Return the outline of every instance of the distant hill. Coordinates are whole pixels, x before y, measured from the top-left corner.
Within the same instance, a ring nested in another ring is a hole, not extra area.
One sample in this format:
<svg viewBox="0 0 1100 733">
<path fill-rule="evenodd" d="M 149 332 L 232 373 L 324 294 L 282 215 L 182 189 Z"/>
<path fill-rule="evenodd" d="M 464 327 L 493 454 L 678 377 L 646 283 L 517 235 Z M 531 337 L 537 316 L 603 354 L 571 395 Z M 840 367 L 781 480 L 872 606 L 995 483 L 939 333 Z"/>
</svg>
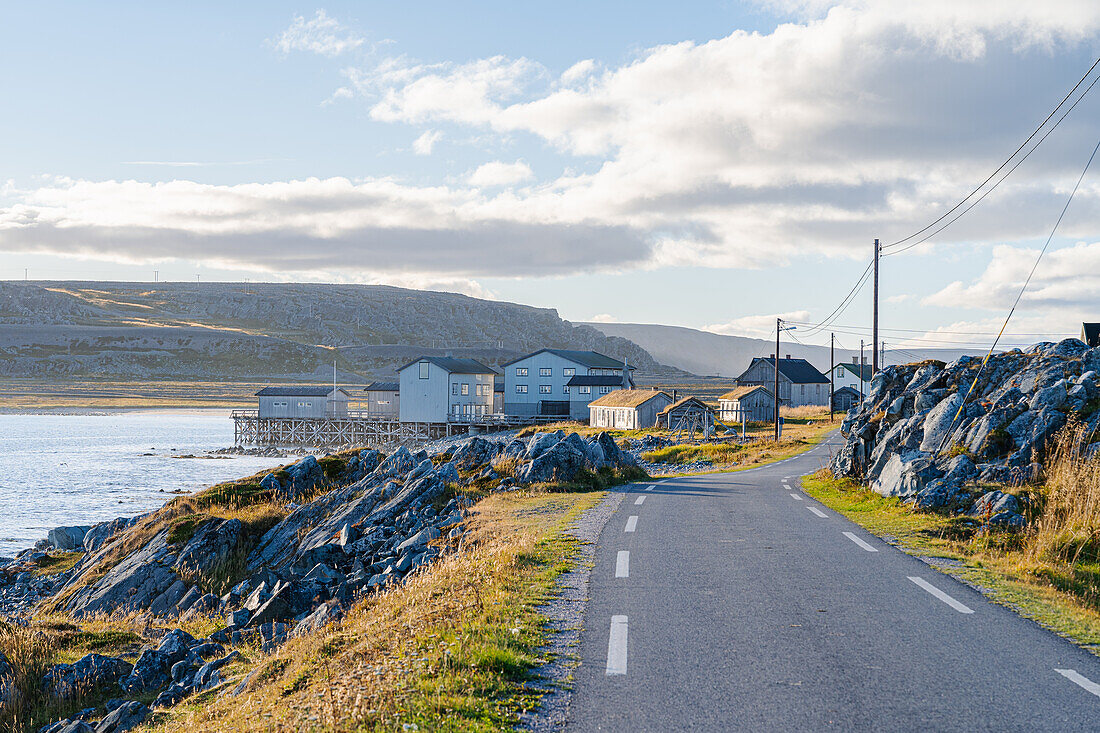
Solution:
<svg viewBox="0 0 1100 733">
<path fill-rule="evenodd" d="M 684 327 L 647 324 L 591 323 L 590 325 L 607 335 L 626 338 L 644 348 L 661 363 L 700 375 L 737 376 L 747 368 L 753 357 L 766 357 L 775 352 L 775 341 L 743 337 L 722 335 Z M 806 359 L 824 373 L 829 367 L 829 347 L 806 346 L 783 339 L 781 343 L 781 354 Z M 916 359 L 938 359 L 949 362 L 964 354 L 977 353 L 969 350 L 937 349 L 907 349 L 904 356 L 886 350 L 886 363 L 910 362 Z M 837 348 L 836 361 L 850 361 L 853 356 L 858 358 L 860 352 Z M 869 351 L 865 354 L 869 361 L 871 356 Z"/>
<path fill-rule="evenodd" d="M 341 380 L 393 378 L 395 368 L 423 354 L 449 354 L 474 357 L 494 366 L 541 347 L 592 349 L 629 362 L 644 374 L 676 374 L 630 340 L 561 319 L 555 310 L 473 298 L 458 294 L 369 285 L 194 283 L 26 282 L 0 282 L 0 376 L 34 378 L 93 377 L 135 379 L 185 379 L 331 378 L 334 354 L 341 370 Z"/>
</svg>

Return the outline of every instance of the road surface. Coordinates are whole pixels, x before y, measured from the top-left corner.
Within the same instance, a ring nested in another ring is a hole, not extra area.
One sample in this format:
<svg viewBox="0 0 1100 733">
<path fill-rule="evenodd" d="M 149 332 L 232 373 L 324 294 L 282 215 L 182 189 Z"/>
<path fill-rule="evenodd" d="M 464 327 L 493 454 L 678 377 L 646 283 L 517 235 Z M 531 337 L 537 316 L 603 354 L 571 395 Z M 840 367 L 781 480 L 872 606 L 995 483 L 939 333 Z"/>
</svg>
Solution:
<svg viewBox="0 0 1100 733">
<path fill-rule="evenodd" d="M 828 458 L 828 443 L 793 459 L 750 471 L 680 478 L 633 486 L 604 528 L 597 547 L 567 727 L 569 731 L 764 730 L 923 730 L 1056 731 L 1100 730 L 1100 659 L 880 540 L 799 491 L 799 476 L 819 469 Z"/>
</svg>

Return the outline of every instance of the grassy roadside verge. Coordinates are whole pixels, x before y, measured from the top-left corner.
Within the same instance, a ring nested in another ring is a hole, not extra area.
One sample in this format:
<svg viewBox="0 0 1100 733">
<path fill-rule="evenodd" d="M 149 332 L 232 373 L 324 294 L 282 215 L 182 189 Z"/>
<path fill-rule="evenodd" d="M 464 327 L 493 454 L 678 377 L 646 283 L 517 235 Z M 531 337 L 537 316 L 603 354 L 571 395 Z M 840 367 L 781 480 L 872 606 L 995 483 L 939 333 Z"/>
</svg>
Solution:
<svg viewBox="0 0 1100 733">
<path fill-rule="evenodd" d="M 930 565 L 979 589 L 989 598 L 1100 654 L 1100 607 L 1096 604 L 1095 588 L 1078 582 L 1066 582 L 1068 569 L 1049 562 L 1040 562 L 1027 552 L 1020 536 L 997 531 L 979 532 L 980 523 L 971 518 L 912 512 L 897 499 L 883 497 L 848 479 L 837 479 L 824 470 L 802 479 L 803 490 L 818 501 L 910 554 L 926 559 Z"/>
</svg>

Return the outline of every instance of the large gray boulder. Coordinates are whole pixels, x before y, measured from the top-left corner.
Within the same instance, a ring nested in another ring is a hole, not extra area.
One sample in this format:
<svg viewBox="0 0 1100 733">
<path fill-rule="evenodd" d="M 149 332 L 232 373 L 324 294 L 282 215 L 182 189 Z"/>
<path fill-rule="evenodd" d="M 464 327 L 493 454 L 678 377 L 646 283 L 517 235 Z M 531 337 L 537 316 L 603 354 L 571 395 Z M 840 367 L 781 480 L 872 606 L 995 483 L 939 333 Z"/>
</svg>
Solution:
<svg viewBox="0 0 1100 733">
<path fill-rule="evenodd" d="M 85 534 L 92 528 L 89 526 L 62 526 L 53 529 L 48 532 L 47 539 L 52 549 L 66 551 L 83 550 Z"/>
<path fill-rule="evenodd" d="M 116 684 L 130 673 L 133 665 L 121 659 L 92 653 L 73 663 L 54 665 L 43 677 L 42 684 L 49 694 L 61 698 L 72 698 L 110 687 Z"/>
<path fill-rule="evenodd" d="M 112 537 L 134 524 L 140 517 L 127 518 L 121 517 L 94 525 L 84 534 L 83 545 L 84 552 L 95 553 Z"/>
<path fill-rule="evenodd" d="M 585 447 L 579 448 L 568 440 L 560 440 L 548 450 L 520 469 L 517 473 L 517 479 L 524 483 L 542 483 L 556 481 L 572 481 L 581 469 L 585 469 L 588 459 Z"/>
<path fill-rule="evenodd" d="M 136 727 L 142 723 L 150 713 L 150 709 L 138 701 L 130 701 L 124 703 L 110 712 L 107 716 L 103 718 L 95 728 L 95 733 L 123 733 Z"/>
<path fill-rule="evenodd" d="M 167 541 L 170 530 L 164 529 L 156 535 L 141 549 L 129 555 L 111 569 L 102 578 L 75 590 L 65 608 L 77 618 L 99 613 L 126 612 L 143 610 L 178 581 L 180 577 L 171 569 L 177 557 Z"/>
</svg>

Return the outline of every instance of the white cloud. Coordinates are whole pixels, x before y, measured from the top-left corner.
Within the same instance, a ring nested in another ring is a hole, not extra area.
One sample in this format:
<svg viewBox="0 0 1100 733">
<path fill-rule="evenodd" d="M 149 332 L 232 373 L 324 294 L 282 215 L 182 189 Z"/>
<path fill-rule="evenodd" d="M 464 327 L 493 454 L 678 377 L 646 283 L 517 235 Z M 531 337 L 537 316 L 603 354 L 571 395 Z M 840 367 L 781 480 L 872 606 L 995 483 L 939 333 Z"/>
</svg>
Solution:
<svg viewBox="0 0 1100 733">
<path fill-rule="evenodd" d="M 534 174 L 530 166 L 521 160 L 517 160 L 513 163 L 505 163 L 498 160 L 483 164 L 471 173 L 467 179 L 470 184 L 477 187 L 484 187 L 505 186 L 530 180 L 534 178 Z"/>
<path fill-rule="evenodd" d="M 413 150 L 416 155 L 426 156 L 431 154 L 435 144 L 443 137 L 443 133 L 435 130 L 428 130 L 421 134 L 413 143 Z"/>
<path fill-rule="evenodd" d="M 600 323 L 615 323 L 619 320 L 610 314 L 605 313 L 601 313 L 593 316 L 589 320 L 589 322 Z"/>
<path fill-rule="evenodd" d="M 318 9 L 313 18 L 308 20 L 302 16 L 295 16 L 290 26 L 276 38 L 269 41 L 275 48 L 285 54 L 295 51 L 305 51 L 330 57 L 334 57 L 365 44 L 365 38 L 355 33 L 340 23 L 334 18 L 329 17 L 323 9 Z"/>
<path fill-rule="evenodd" d="M 746 316 L 734 319 L 726 323 L 703 326 L 702 330 L 723 335 L 746 336 L 760 338 L 774 337 L 776 325 L 776 318 L 792 321 L 808 321 L 810 317 L 810 312 L 805 310 L 798 310 L 775 314 Z"/>
</svg>

